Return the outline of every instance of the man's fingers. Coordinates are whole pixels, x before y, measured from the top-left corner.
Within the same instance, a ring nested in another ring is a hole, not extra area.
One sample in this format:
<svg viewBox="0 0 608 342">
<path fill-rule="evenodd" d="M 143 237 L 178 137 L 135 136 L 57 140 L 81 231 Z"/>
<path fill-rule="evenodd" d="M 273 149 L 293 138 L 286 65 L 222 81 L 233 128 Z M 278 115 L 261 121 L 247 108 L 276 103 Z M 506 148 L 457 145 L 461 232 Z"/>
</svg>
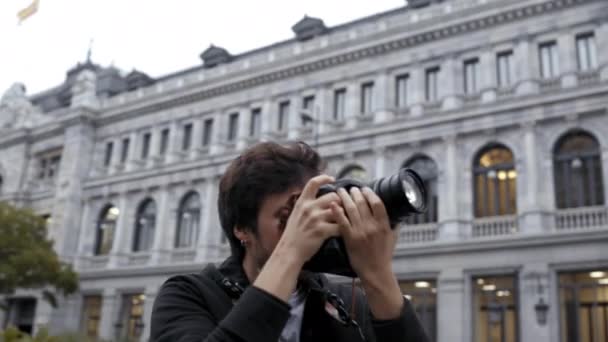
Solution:
<svg viewBox="0 0 608 342">
<path fill-rule="evenodd" d="M 380 198 L 370 188 L 364 187 L 362 190 L 363 197 L 364 195 L 368 202 L 371 209 L 372 214 L 376 219 L 376 220 L 388 222 L 388 216 L 385 205 Z"/>
<path fill-rule="evenodd" d="M 316 198 L 316 195 L 319 189 L 322 185 L 334 182 L 336 180 L 332 177 L 327 175 L 320 175 L 310 179 L 305 186 L 300 197 L 306 199 L 312 199 Z"/>
<path fill-rule="evenodd" d="M 365 196 L 362 194 L 360 189 L 356 187 L 352 187 L 350 190 L 350 194 L 353 199 L 353 200 L 357 206 L 359 213 L 361 217 L 367 217 L 372 214 L 367 200 Z"/>
<path fill-rule="evenodd" d="M 344 210 L 341 206 L 334 202 L 332 203 L 331 204 L 331 208 L 335 222 L 340 225 L 341 231 L 341 235 L 350 234 L 350 227 L 351 225 L 349 220 L 348 219 Z"/>
<path fill-rule="evenodd" d="M 316 199 L 315 198 L 314 205 L 315 205 L 321 208 L 326 209 L 330 208 L 331 203 L 336 203 L 341 204 L 342 201 L 340 196 L 336 193 L 332 192 L 324 195 Z"/>
<path fill-rule="evenodd" d="M 346 215 L 348 219 L 351 223 L 353 227 L 357 227 L 361 219 L 361 217 L 356 204 L 344 188 L 340 188 L 337 193 L 340 197 L 342 201 L 342 207 L 344 208 Z"/>
</svg>

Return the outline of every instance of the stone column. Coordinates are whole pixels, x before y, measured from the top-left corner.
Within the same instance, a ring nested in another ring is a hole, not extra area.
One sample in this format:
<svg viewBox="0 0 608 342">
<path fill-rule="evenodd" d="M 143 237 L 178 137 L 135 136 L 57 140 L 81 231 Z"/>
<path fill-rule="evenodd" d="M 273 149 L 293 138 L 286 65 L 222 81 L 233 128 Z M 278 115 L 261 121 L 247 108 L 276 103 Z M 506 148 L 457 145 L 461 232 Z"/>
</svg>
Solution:
<svg viewBox="0 0 608 342">
<path fill-rule="evenodd" d="M 519 37 L 514 53 L 515 64 L 514 62 L 517 85 L 515 90 L 517 95 L 538 93 L 539 89 L 538 80 L 540 76 L 538 66 L 539 62 L 538 51 L 538 47 L 531 42 L 531 38 L 528 36 Z"/>
<path fill-rule="evenodd" d="M 448 56 L 442 63 L 438 79 L 438 90 L 439 100 L 442 101 L 442 110 L 450 110 L 462 107 L 462 96 L 458 90 L 462 88 L 462 77 L 463 69 L 462 62 L 458 60 L 453 56 Z"/>
<path fill-rule="evenodd" d="M 250 130 L 251 116 L 251 109 L 248 108 L 243 110 L 239 110 L 239 125 L 237 137 L 236 142 L 236 147 L 239 151 L 245 148 L 249 145 Z"/>
<path fill-rule="evenodd" d="M 93 240 L 96 238 L 94 237 L 96 229 L 95 220 L 90 219 L 96 215 L 91 215 L 91 204 L 87 199 L 83 199 L 83 210 L 81 218 L 79 228 L 78 239 L 78 244 L 75 257 L 75 268 L 80 270 L 82 263 L 82 258 L 91 255 L 92 250 L 89 243 L 91 235 L 93 235 Z"/>
<path fill-rule="evenodd" d="M 424 68 L 420 65 L 414 65 L 410 73 L 410 77 L 409 81 L 407 85 L 407 93 L 409 97 L 410 108 L 410 112 L 412 116 L 418 116 L 422 115 L 423 111 L 423 105 L 425 102 L 425 89 L 426 85 L 425 76 L 425 72 Z"/>
<path fill-rule="evenodd" d="M 203 189 L 201 189 L 201 194 L 203 206 L 201 216 L 201 229 L 198 242 L 196 260 L 200 262 L 208 262 L 218 258 L 218 247 L 221 243 L 222 229 L 219 220 L 217 205 L 218 188 L 219 184 L 220 176 L 213 176 L 208 178 Z"/>
<path fill-rule="evenodd" d="M 41 294 L 37 294 L 36 299 L 36 304 L 34 320 L 33 327 L 33 335 L 37 334 L 40 329 L 45 328 L 50 329 L 51 327 L 50 325 L 52 317 L 54 313 L 54 309 L 47 300 L 45 300 Z M 58 299 L 61 301 L 61 298 Z"/>
<path fill-rule="evenodd" d="M 460 230 L 458 206 L 459 200 L 458 184 L 461 182 L 459 174 L 459 169 L 456 142 L 456 136 L 452 135 L 444 137 L 445 153 L 445 169 L 439 174 L 438 185 L 439 197 L 438 202 L 439 239 L 446 241 L 458 240 L 461 236 Z"/>
<path fill-rule="evenodd" d="M 481 95 L 481 101 L 484 103 L 492 102 L 495 101 L 497 96 L 496 91 L 497 86 L 496 73 L 497 68 L 496 63 L 496 56 L 493 50 L 488 47 L 483 50 L 480 57 L 480 61 L 481 83 L 479 88 Z"/>
<path fill-rule="evenodd" d="M 138 165 L 139 152 L 141 151 L 140 140 L 138 137 L 138 132 L 134 131 L 129 136 L 129 148 L 125 167 L 127 171 L 130 171 L 136 169 Z"/>
<path fill-rule="evenodd" d="M 468 296 L 465 295 L 466 288 L 462 270 L 458 269 L 446 269 L 441 272 L 437 281 L 437 332 L 438 342 L 463 342 L 468 340 L 464 337 L 466 326 L 470 324 L 470 303 L 465 300 Z"/>
<path fill-rule="evenodd" d="M 192 129 L 191 144 L 189 154 L 189 158 L 196 158 L 200 155 L 202 150 L 203 130 L 203 120 L 200 118 L 194 118 L 192 121 L 193 128 Z"/>
<path fill-rule="evenodd" d="M 170 163 L 176 161 L 179 159 L 178 155 L 180 154 L 181 146 L 181 142 L 179 138 L 181 137 L 181 128 L 178 122 L 175 120 L 170 123 L 169 139 L 165 159 L 166 163 Z"/>
<path fill-rule="evenodd" d="M 120 301 L 118 294 L 114 288 L 104 288 L 102 296 L 102 300 L 101 315 L 99 326 L 99 338 L 105 340 L 114 340 L 116 333 L 115 324 L 119 318 L 118 319 Z"/>
<path fill-rule="evenodd" d="M 156 283 L 151 286 L 146 286 L 144 293 L 145 297 L 144 304 L 144 311 L 142 319 L 144 324 L 142 333 L 140 341 L 149 341 L 150 337 L 151 323 L 151 316 L 155 299 L 156 299 L 157 293 L 161 286 L 162 285 Z"/>
<path fill-rule="evenodd" d="M 210 143 L 209 150 L 210 154 L 216 153 L 220 151 L 223 137 L 222 134 L 222 129 L 224 129 L 222 122 L 222 120 L 224 117 L 223 113 L 219 112 L 213 115 L 213 125 Z"/>
<path fill-rule="evenodd" d="M 278 106 L 279 105 L 268 99 L 263 102 L 261 109 L 261 116 L 262 114 L 261 123 L 261 136 L 263 140 L 275 140 L 273 133 L 277 131 L 278 123 Z"/>
<path fill-rule="evenodd" d="M 357 126 L 357 118 L 360 114 L 361 110 L 360 106 L 361 96 L 361 87 L 359 83 L 354 80 L 350 80 L 347 86 L 345 106 L 346 107 L 345 118 L 345 129 L 351 129 Z"/>
<path fill-rule="evenodd" d="M 383 177 L 388 176 L 387 170 L 386 165 L 387 167 L 387 159 L 391 159 L 386 155 L 390 152 L 384 147 L 379 147 L 375 149 L 374 148 L 375 164 L 374 179 L 378 179 L 379 177 Z"/>
<path fill-rule="evenodd" d="M 317 122 L 313 122 L 313 141 L 314 139 L 314 135 L 315 133 L 319 135 L 317 139 L 331 130 L 331 127 L 326 124 L 332 119 L 332 98 L 333 94 L 331 90 L 327 85 L 322 85 L 316 92 L 315 98 L 316 98 L 315 104 L 315 108 L 313 108 L 313 112 L 311 113 L 316 121 Z"/>
<path fill-rule="evenodd" d="M 119 214 L 116 225 L 112 247 L 110 253 L 109 268 L 115 268 L 119 266 L 124 255 L 125 245 L 125 240 L 130 240 L 129 235 L 132 230 L 128 225 L 129 220 L 128 219 L 130 214 L 128 197 L 127 193 L 122 193 L 119 195 L 118 204 Z"/>
<path fill-rule="evenodd" d="M 604 21 L 597 27 L 595 37 L 597 44 L 597 50 L 598 64 L 600 71 L 600 76 L 602 81 L 608 81 L 608 22 Z"/>
<path fill-rule="evenodd" d="M 302 121 L 300 115 L 300 111 L 302 107 L 302 99 L 295 95 L 289 98 L 290 104 L 289 113 L 287 121 L 288 135 L 288 139 L 296 139 L 299 135 L 299 130 L 302 125 Z"/>
<path fill-rule="evenodd" d="M 556 286 L 549 286 L 550 282 L 549 270 L 547 264 L 536 264 L 526 263 L 519 275 L 519 311 L 521 328 L 521 340 L 526 341 L 545 342 L 554 341 L 551 337 L 551 328 L 559 323 L 559 319 L 557 313 L 559 309 L 559 302 L 556 301 L 557 295 L 551 295 L 550 290 Z M 549 313 L 553 313 L 554 318 L 548 315 L 546 325 L 540 325 L 537 320 L 535 306 L 541 299 L 549 305 Z"/>
<path fill-rule="evenodd" d="M 153 166 L 162 159 L 162 156 L 160 155 L 161 135 L 161 128 L 158 126 L 154 126 L 150 131 L 151 134 L 149 156 L 146 162 L 148 167 Z"/>
<path fill-rule="evenodd" d="M 386 70 L 382 70 L 380 74 L 376 78 L 374 84 L 374 100 L 373 104 L 374 114 L 374 121 L 376 123 L 389 121 L 393 118 L 393 114 L 390 109 L 391 107 L 389 92 L 390 88 L 390 78 Z"/>
<path fill-rule="evenodd" d="M 517 171 L 519 168 L 516 185 L 517 193 L 517 205 L 520 216 L 519 226 L 521 231 L 525 233 L 536 234 L 544 233 L 551 225 L 550 219 L 547 215 L 547 208 L 543 208 L 538 194 L 542 193 L 540 183 L 540 171 L 538 146 L 534 122 L 524 122 L 522 126 L 525 150 L 523 168 L 515 166 Z"/>
<path fill-rule="evenodd" d="M 560 35 L 557 40 L 559 60 L 559 67 L 558 71 L 561 76 L 561 87 L 566 88 L 577 87 L 577 67 L 576 44 L 573 35 L 566 31 L 565 34 Z"/>
<path fill-rule="evenodd" d="M 170 234 L 175 231 L 175 227 L 169 226 L 169 216 L 174 214 L 171 209 L 171 206 L 169 201 L 171 196 L 168 188 L 166 185 L 162 185 L 158 190 L 159 194 L 159 199 L 156 228 L 154 234 L 154 239 L 152 248 L 150 261 L 151 265 L 157 265 L 163 263 L 168 250 L 170 250 L 173 246 L 175 237 Z"/>
</svg>

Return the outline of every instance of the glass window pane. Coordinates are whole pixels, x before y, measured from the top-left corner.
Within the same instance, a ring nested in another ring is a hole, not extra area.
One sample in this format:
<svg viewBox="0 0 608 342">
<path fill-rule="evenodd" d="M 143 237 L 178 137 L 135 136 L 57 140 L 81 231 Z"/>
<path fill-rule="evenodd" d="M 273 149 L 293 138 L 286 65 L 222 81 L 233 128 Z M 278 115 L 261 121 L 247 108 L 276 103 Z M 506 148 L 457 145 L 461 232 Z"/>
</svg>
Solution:
<svg viewBox="0 0 608 342">
<path fill-rule="evenodd" d="M 472 281 L 473 287 L 474 317 L 474 341 L 479 342 L 488 342 L 495 341 L 516 342 L 518 329 L 518 316 L 519 312 L 518 303 L 518 294 L 515 275 L 506 275 L 504 276 L 495 276 L 473 277 Z"/>
</svg>

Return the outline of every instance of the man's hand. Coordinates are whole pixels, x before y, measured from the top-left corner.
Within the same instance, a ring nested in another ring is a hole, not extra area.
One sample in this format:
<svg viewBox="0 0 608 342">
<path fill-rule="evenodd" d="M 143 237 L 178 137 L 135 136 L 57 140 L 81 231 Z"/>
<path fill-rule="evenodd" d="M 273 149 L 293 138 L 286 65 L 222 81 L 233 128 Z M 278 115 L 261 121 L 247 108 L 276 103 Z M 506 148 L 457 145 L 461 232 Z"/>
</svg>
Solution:
<svg viewBox="0 0 608 342">
<path fill-rule="evenodd" d="M 392 257 L 397 238 L 396 232 L 391 229 L 387 212 L 380 198 L 369 188 L 360 189 L 352 187 L 349 195 L 344 189 L 337 190 L 342 202 L 342 207 L 335 203 L 331 204 L 332 209 L 341 228 L 340 232 L 345 242 L 349 259 L 354 270 L 360 278 L 368 299 L 371 311 L 376 319 L 393 319 L 399 317 L 404 301 L 397 280 L 392 269 Z"/>
<path fill-rule="evenodd" d="M 289 216 L 283 233 L 273 252 L 255 281 L 254 285 L 265 290 L 286 301 L 294 290 L 298 275 L 304 263 L 310 259 L 319 249 L 326 239 L 340 234 L 340 226 L 337 222 L 331 204 L 341 205 L 341 198 L 335 193 L 331 193 L 315 198 L 320 186 L 335 181 L 332 177 L 325 175 L 320 175 L 309 180 L 295 204 L 293 210 Z"/>
</svg>

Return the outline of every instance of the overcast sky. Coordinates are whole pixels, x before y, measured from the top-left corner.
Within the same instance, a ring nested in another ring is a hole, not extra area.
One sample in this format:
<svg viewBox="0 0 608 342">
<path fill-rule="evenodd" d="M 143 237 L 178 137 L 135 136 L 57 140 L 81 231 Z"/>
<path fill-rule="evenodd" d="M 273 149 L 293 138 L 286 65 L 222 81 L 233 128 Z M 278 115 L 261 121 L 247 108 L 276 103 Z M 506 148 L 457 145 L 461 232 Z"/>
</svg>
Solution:
<svg viewBox="0 0 608 342">
<path fill-rule="evenodd" d="M 135 68 L 155 77 L 200 64 L 199 54 L 212 43 L 224 47 L 235 54 L 293 37 L 291 27 L 305 14 L 322 18 L 329 27 L 365 16 L 403 6 L 406 0 L 224 0 L 217 1 L 201 0 L 41 0 L 38 12 L 19 25 L 16 14 L 21 9 L 28 6 L 33 0 L 0 0 L 0 96 L 14 81 L 26 84 L 28 94 L 36 93 L 63 82 L 66 71 L 78 62 L 85 60 L 90 40 L 93 39 L 92 60 L 104 66 L 112 64 L 121 69 L 128 71 Z"/>
</svg>

